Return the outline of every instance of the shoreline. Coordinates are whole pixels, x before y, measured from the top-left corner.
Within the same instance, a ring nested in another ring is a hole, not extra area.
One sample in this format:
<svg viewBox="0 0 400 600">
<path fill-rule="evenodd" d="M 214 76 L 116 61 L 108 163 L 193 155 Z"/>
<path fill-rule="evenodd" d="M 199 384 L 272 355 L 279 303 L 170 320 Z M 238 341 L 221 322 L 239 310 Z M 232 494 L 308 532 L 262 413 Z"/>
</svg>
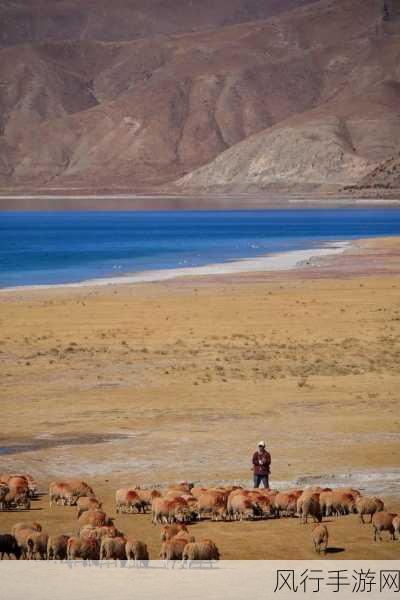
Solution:
<svg viewBox="0 0 400 600">
<path fill-rule="evenodd" d="M 135 272 L 121 276 L 90 279 L 79 282 L 13 286 L 0 288 L 0 293 L 21 291 L 44 290 L 64 288 L 84 288 L 161 282 L 190 277 L 200 277 L 216 275 L 228 275 L 244 273 L 286 271 L 302 267 L 305 264 L 313 262 L 318 259 L 341 254 L 350 249 L 356 240 L 341 240 L 339 241 L 327 241 L 320 247 L 267 254 L 252 258 L 244 258 L 218 263 L 212 263 L 205 266 L 168 269 L 158 269 L 140 272 Z"/>
<path fill-rule="evenodd" d="M 389 197 L 382 196 L 376 197 L 350 197 L 346 195 L 333 195 L 274 192 L 222 193 L 196 193 L 184 195 L 174 194 L 133 194 L 129 193 L 113 194 L 70 194 L 66 191 L 65 195 L 59 194 L 0 194 L 0 212 L 15 212 L 32 211 L 55 212 L 84 211 L 103 212 L 116 211 L 120 212 L 171 211 L 175 210 L 202 211 L 212 210 L 217 211 L 242 210 L 324 209 L 343 208 L 354 209 L 361 208 L 400 208 L 400 196 L 395 193 Z"/>
</svg>

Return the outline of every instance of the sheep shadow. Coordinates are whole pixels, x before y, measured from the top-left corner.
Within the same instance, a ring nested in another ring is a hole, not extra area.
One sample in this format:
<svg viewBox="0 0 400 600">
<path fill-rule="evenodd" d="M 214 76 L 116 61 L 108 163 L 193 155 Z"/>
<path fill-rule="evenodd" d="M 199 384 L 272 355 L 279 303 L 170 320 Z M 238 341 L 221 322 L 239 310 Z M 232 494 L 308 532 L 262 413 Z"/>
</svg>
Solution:
<svg viewBox="0 0 400 600">
<path fill-rule="evenodd" d="M 345 551 L 345 549 L 346 548 L 330 546 L 332 547 L 327 547 L 326 552 L 326 554 L 336 554 L 341 553 Z"/>
</svg>

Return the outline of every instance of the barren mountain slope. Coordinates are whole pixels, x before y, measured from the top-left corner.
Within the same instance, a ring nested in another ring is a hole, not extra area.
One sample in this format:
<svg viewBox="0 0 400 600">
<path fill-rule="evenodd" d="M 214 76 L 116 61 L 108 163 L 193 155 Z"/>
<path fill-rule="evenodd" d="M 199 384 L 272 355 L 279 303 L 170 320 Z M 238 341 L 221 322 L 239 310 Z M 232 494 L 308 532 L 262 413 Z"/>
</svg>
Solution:
<svg viewBox="0 0 400 600">
<path fill-rule="evenodd" d="M 272 15 L 316 1 L 315 0 L 116 0 L 112 2 L 108 0 L 0 0 L 0 46 L 9 46 L 23 43 L 62 40 L 95 40 L 112 41 L 131 40 L 144 37 L 187 32 L 221 27 L 225 25 L 265 19 Z"/>
<path fill-rule="evenodd" d="M 265 185 L 277 181 L 290 186 L 298 182 L 344 184 L 354 182 L 382 160 L 393 154 L 400 138 L 397 111 L 400 56 L 399 36 L 387 34 L 382 23 L 382 4 L 381 0 L 322 0 L 312 3 L 286 2 L 279 7 L 301 6 L 265 20 L 221 26 L 222 14 L 228 23 L 227 7 L 240 6 L 242 15 L 257 19 L 276 9 L 278 2 L 205 3 L 201 16 L 219 25 L 210 30 L 171 36 L 143 37 L 130 41 L 85 41 L 54 41 L 0 49 L 0 185 L 17 186 L 153 188 L 168 185 L 188 174 L 178 186 Z M 158 7 L 160 24 L 168 22 L 164 12 L 171 3 L 152 1 L 143 12 L 148 15 Z M 179 18 L 197 3 L 182 2 Z M 53 2 L 54 11 L 79 3 Z M 203 28 L 201 21 L 192 15 L 190 21 Z M 318 163 L 311 165 L 313 155 Z"/>
</svg>

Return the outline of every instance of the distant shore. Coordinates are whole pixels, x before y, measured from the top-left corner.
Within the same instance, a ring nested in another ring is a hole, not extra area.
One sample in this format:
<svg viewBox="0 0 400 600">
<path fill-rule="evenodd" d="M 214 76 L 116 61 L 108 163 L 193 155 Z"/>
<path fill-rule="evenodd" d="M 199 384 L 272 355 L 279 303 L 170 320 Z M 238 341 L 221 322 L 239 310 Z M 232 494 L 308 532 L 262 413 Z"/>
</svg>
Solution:
<svg viewBox="0 0 400 600">
<path fill-rule="evenodd" d="M 393 207 L 400 206 L 400 196 L 390 197 L 352 197 L 337 195 L 296 194 L 267 192 L 191 194 L 186 195 L 138 194 L 125 193 L 117 194 L 72 194 L 66 190 L 65 194 L 0 194 L 0 212 L 5 211 L 127 211 L 164 210 L 242 210 L 304 208 L 321 208 Z"/>
</svg>

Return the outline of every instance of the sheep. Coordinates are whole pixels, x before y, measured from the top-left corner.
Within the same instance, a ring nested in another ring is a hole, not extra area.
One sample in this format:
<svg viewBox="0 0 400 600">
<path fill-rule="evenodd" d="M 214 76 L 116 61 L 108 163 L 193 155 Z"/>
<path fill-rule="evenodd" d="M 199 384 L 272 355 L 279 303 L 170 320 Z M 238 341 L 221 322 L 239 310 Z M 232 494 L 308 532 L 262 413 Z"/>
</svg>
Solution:
<svg viewBox="0 0 400 600">
<path fill-rule="evenodd" d="M 16 559 L 20 559 L 22 553 L 20 548 L 14 535 L 8 534 L 0 534 L 0 560 L 3 560 L 5 553 L 10 560 L 12 554 Z"/>
<path fill-rule="evenodd" d="M 42 531 L 42 527 L 40 523 L 34 521 L 31 521 L 27 522 L 19 522 L 15 524 L 14 524 L 11 531 L 14 536 L 17 532 L 21 530 L 25 530 Z"/>
<path fill-rule="evenodd" d="M 300 518 L 300 522 L 307 523 L 309 516 L 313 518 L 314 522 L 322 522 L 322 515 L 321 508 L 319 500 L 319 494 L 317 493 L 312 494 L 306 493 L 299 497 L 297 501 L 297 513 Z"/>
<path fill-rule="evenodd" d="M 164 498 L 154 498 L 152 504 L 152 524 L 163 523 L 172 523 L 175 521 L 186 522 L 191 520 L 192 515 L 192 511 L 187 501 L 180 497 L 168 500 Z"/>
<path fill-rule="evenodd" d="M 149 490 L 145 489 L 135 488 L 143 507 L 143 512 L 146 512 L 146 510 L 151 508 L 152 500 L 157 497 L 161 497 L 162 495 L 160 491 L 156 489 Z"/>
<path fill-rule="evenodd" d="M 73 487 L 69 484 L 65 482 L 52 482 L 49 487 L 49 503 L 50 509 L 54 503 L 58 505 L 68 506 L 72 506 L 76 505 L 79 495 Z"/>
<path fill-rule="evenodd" d="M 326 526 L 321 524 L 313 526 L 312 533 L 312 538 L 314 546 L 316 552 L 320 553 L 322 551 L 327 552 L 327 548 L 329 539 L 329 534 L 328 530 Z"/>
<path fill-rule="evenodd" d="M 91 538 L 87 539 L 83 539 L 75 537 L 68 538 L 67 547 L 67 556 L 68 560 L 82 559 L 83 560 L 99 560 L 99 554 L 100 546 L 99 542 L 95 539 Z"/>
<path fill-rule="evenodd" d="M 175 536 L 180 532 L 182 531 L 186 533 L 188 533 L 188 531 L 187 526 L 183 523 L 174 523 L 172 524 L 163 526 L 161 529 L 161 541 L 166 541 L 173 538 Z"/>
<path fill-rule="evenodd" d="M 358 495 L 351 491 L 336 490 L 332 491 L 320 492 L 320 501 L 322 514 L 326 516 L 337 515 L 335 516 L 345 515 L 354 512 Z"/>
<path fill-rule="evenodd" d="M 361 496 L 356 499 L 355 506 L 357 513 L 358 513 L 360 522 L 364 525 L 364 515 L 370 515 L 370 523 L 372 523 L 373 516 L 376 512 L 380 512 L 384 510 L 384 502 L 376 497 L 372 498 Z"/>
<path fill-rule="evenodd" d="M 89 524 L 81 528 L 79 532 L 79 537 L 83 539 L 93 538 L 100 541 L 104 537 L 123 537 L 123 533 L 114 526 L 95 526 Z"/>
<path fill-rule="evenodd" d="M 285 516 L 287 517 L 296 515 L 297 505 L 297 500 L 301 494 L 294 493 L 290 492 L 279 492 L 274 499 L 273 505 L 275 510 L 279 516 Z"/>
<path fill-rule="evenodd" d="M 229 517 L 235 519 L 233 520 L 253 519 L 258 512 L 259 514 L 259 510 L 255 503 L 247 497 L 240 494 L 237 494 L 232 497 L 232 495 L 229 496 L 227 506 L 227 513 Z"/>
<path fill-rule="evenodd" d="M 38 557 L 42 560 L 46 560 L 47 556 L 47 548 L 49 536 L 43 532 L 38 532 L 32 531 L 26 543 L 28 550 L 28 559 L 35 559 Z"/>
<path fill-rule="evenodd" d="M 117 490 L 115 495 L 116 505 L 116 513 L 132 513 L 136 510 L 137 513 L 144 512 L 143 504 L 136 490 L 126 489 L 125 488 Z"/>
<path fill-rule="evenodd" d="M 87 525 L 92 525 L 97 527 L 102 526 L 113 526 L 113 520 L 107 516 L 106 513 L 98 509 L 91 509 L 84 512 L 78 519 L 80 527 Z"/>
<path fill-rule="evenodd" d="M 211 514 L 211 520 L 216 521 L 220 519 L 222 520 L 225 518 L 227 509 L 227 498 L 225 494 L 208 492 L 200 494 L 197 499 L 197 506 L 198 516 L 200 520 L 205 514 Z"/>
<path fill-rule="evenodd" d="M 5 508 L 9 509 L 22 510 L 30 510 L 31 504 L 27 492 L 21 492 L 9 491 L 5 497 L 3 503 Z"/>
<path fill-rule="evenodd" d="M 203 541 L 188 543 L 185 547 L 182 556 L 182 567 L 186 565 L 190 567 L 192 561 L 207 561 L 209 562 L 221 559 L 220 558 L 220 554 L 218 549 L 214 542 L 210 540 L 201 540 Z"/>
<path fill-rule="evenodd" d="M 147 566 L 149 559 L 149 554 L 147 546 L 144 542 L 132 538 L 128 538 L 125 546 L 126 556 L 128 560 L 133 560 L 136 567 L 138 565 Z"/>
<path fill-rule="evenodd" d="M 41 533 L 29 528 L 20 528 L 13 533 L 21 552 L 21 558 L 25 559 L 29 558 L 31 554 L 32 543 L 31 536 L 34 533 Z"/>
<path fill-rule="evenodd" d="M 167 541 L 163 542 L 159 555 L 160 559 L 164 561 L 165 568 L 167 567 L 170 561 L 182 560 L 183 551 L 186 545 L 195 539 L 190 536 L 186 537 L 182 535 L 183 536 L 177 536 Z"/>
<path fill-rule="evenodd" d="M 127 559 L 125 548 L 126 544 L 126 539 L 123 537 L 104 537 L 101 539 L 100 552 L 100 560 L 120 560 L 122 561 Z"/>
<path fill-rule="evenodd" d="M 382 541 L 381 531 L 388 531 L 392 540 L 396 539 L 395 538 L 395 526 L 393 522 L 397 515 L 392 513 L 389 513 L 385 511 L 381 511 L 375 513 L 372 518 L 372 523 L 374 531 L 374 541 L 376 542 L 377 538 Z"/>
<path fill-rule="evenodd" d="M 67 557 L 67 547 L 68 539 L 71 537 L 62 533 L 61 535 L 51 536 L 48 538 L 47 547 L 47 560 L 65 560 Z"/>
</svg>

